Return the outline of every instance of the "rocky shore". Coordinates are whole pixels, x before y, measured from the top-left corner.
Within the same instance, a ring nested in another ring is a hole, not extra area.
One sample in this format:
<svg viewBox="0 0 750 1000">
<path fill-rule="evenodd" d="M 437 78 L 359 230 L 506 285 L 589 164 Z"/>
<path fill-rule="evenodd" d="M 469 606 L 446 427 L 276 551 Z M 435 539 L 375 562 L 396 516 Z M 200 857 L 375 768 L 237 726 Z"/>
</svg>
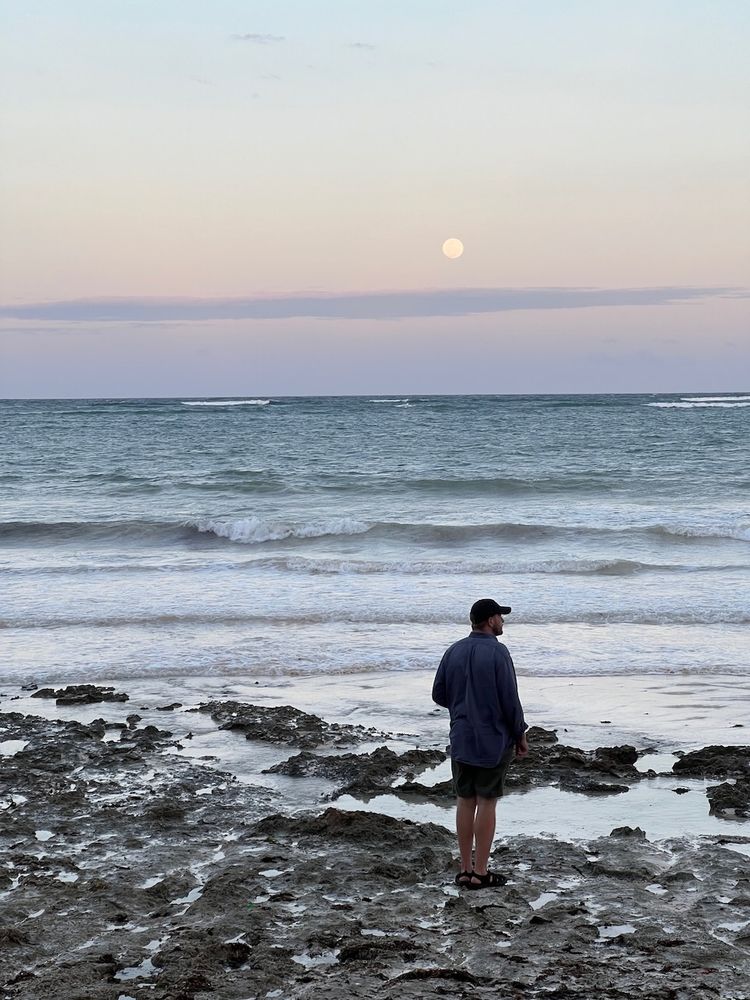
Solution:
<svg viewBox="0 0 750 1000">
<path fill-rule="evenodd" d="M 1 1000 L 206 1000 L 472 997 L 688 1000 L 703 998 L 750 999 L 750 835 L 748 802 L 750 747 L 707 746 L 681 755 L 670 773 L 681 780 L 708 779 L 705 808 L 725 821 L 726 835 L 651 841 L 636 825 L 584 842 L 536 837 L 499 838 L 492 864 L 509 880 L 501 890 L 461 891 L 455 885 L 455 837 L 445 826 L 384 816 L 366 803 L 385 793 L 412 802 L 451 803 L 449 782 L 430 783 L 425 774 L 445 759 L 442 747 L 389 748 L 388 732 L 326 720 L 296 708 L 211 700 L 174 717 L 180 702 L 158 705 L 161 725 L 145 722 L 124 691 L 84 686 L 36 691 L 33 696 L 67 705 L 107 705 L 107 716 L 82 723 L 17 711 L 8 699 L 0 712 L 0 994 Z M 553 730 L 536 728 L 530 732 L 531 753 L 509 772 L 509 792 L 550 786 L 599 799 L 625 795 L 658 772 L 641 767 L 652 747 L 621 745 L 585 750 L 564 744 Z M 226 731 L 259 755 L 258 780 L 248 783 L 209 760 L 186 755 L 192 734 L 183 723 L 190 718 Z M 325 778 L 327 792 L 315 808 L 290 809 L 264 776 L 289 780 Z M 281 759 L 265 767 L 262 747 L 282 749 Z M 344 794 L 359 800 L 358 812 L 337 807 Z"/>
</svg>

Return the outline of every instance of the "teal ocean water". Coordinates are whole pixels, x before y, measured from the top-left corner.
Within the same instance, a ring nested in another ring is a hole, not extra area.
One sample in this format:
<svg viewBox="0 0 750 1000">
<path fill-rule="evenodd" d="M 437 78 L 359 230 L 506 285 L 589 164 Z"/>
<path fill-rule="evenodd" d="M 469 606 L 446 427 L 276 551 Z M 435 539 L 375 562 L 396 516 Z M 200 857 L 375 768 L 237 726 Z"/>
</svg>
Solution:
<svg viewBox="0 0 750 1000">
<path fill-rule="evenodd" d="M 522 674 L 749 673 L 750 662 L 750 393 L 700 396 L 572 396 L 131 400 L 0 402 L 0 679 L 42 681 L 195 674 L 253 675 L 419 669 L 435 665 L 445 644 L 465 633 L 468 607 L 477 597 L 492 596 L 513 607 L 504 636 Z"/>
</svg>

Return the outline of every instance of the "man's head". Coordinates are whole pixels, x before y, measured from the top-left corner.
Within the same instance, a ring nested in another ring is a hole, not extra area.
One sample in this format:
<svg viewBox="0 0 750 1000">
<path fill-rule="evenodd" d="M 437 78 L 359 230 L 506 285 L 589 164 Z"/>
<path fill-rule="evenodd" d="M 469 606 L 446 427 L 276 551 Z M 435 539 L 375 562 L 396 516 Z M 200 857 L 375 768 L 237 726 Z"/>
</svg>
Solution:
<svg viewBox="0 0 750 1000">
<path fill-rule="evenodd" d="M 493 599 L 480 599 L 473 604 L 470 611 L 470 618 L 473 630 L 482 631 L 498 636 L 503 633 L 503 616 L 511 612 L 511 608 L 507 606 L 501 606 Z"/>
</svg>

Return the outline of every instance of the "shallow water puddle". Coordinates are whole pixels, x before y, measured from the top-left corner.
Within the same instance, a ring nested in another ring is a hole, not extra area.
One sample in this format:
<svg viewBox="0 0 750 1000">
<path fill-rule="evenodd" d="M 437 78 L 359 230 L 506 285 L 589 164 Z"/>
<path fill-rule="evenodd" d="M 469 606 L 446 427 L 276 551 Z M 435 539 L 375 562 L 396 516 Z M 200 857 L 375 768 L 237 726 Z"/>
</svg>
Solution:
<svg viewBox="0 0 750 1000">
<path fill-rule="evenodd" d="M 551 892 L 543 892 L 534 900 L 530 900 L 529 903 L 532 909 L 537 910 L 543 907 L 548 903 L 559 898 L 559 894 L 556 892 Z"/>
<path fill-rule="evenodd" d="M 724 843 L 722 846 L 728 849 L 750 856 L 750 843 Z"/>
<path fill-rule="evenodd" d="M 121 981 L 125 981 L 154 975 L 162 970 L 156 968 L 150 958 L 146 958 L 137 966 L 127 967 L 115 973 L 114 978 Z"/>
<path fill-rule="evenodd" d="M 157 885 L 164 880 L 165 874 L 161 874 L 149 878 L 143 883 L 137 886 L 136 888 L 145 890 L 152 888 Z"/>
<path fill-rule="evenodd" d="M 742 930 L 746 927 L 750 926 L 750 920 L 745 920 L 741 921 L 738 921 L 719 923 L 717 928 L 725 929 L 737 932 Z"/>
<path fill-rule="evenodd" d="M 646 753 L 637 759 L 634 766 L 639 771 L 643 773 L 652 770 L 658 773 L 668 772 L 672 773 L 673 766 L 680 758 L 673 753 L 657 751 L 650 753 Z"/>
<path fill-rule="evenodd" d="M 8 740 L 4 741 L 0 741 L 0 756 L 13 756 L 22 750 L 27 746 L 29 741 L 19 740 Z"/>
<path fill-rule="evenodd" d="M 583 883 L 583 878 L 576 876 L 567 876 L 557 883 L 557 890 L 567 890 L 576 888 Z"/>
<path fill-rule="evenodd" d="M 291 956 L 292 961 L 303 966 L 308 969 L 332 965 L 337 963 L 338 960 L 339 948 L 332 951 L 322 952 L 318 955 L 313 956 L 307 953 Z"/>
<path fill-rule="evenodd" d="M 605 940 L 615 938 L 621 935 L 634 933 L 636 929 L 633 925 L 627 924 L 619 925 L 599 925 L 597 929 L 601 940 Z"/>
<path fill-rule="evenodd" d="M 49 840 L 56 835 L 51 831 L 45 830 L 35 830 L 35 836 L 38 841 L 45 842 Z"/>
<path fill-rule="evenodd" d="M 14 793 L 10 795 L 8 799 L 0 802 L 0 809 L 7 809 L 12 807 L 16 807 L 25 803 L 28 802 L 28 798 L 22 795 Z"/>
<path fill-rule="evenodd" d="M 171 901 L 170 905 L 187 904 L 191 904 L 201 898 L 203 891 L 203 886 L 197 886 L 188 892 L 187 896 Z"/>
<path fill-rule="evenodd" d="M 669 890 L 657 883 L 655 883 L 645 886 L 645 890 L 655 895 L 662 895 L 667 894 Z"/>
</svg>

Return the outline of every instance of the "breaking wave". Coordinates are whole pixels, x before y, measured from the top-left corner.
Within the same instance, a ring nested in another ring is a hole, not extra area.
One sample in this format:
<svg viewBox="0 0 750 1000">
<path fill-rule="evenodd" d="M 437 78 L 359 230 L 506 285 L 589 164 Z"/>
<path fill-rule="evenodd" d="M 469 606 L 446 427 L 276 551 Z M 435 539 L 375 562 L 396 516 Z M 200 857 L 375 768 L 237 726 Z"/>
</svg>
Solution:
<svg viewBox="0 0 750 1000">
<path fill-rule="evenodd" d="M 672 401 L 650 402 L 646 404 L 648 407 L 689 409 L 696 408 L 723 408 L 732 409 L 750 407 L 750 398 L 742 401 L 716 400 L 711 401 L 705 400 L 692 400 Z"/>
<path fill-rule="evenodd" d="M 182 405 L 196 407 L 224 407 L 247 406 L 266 406 L 270 404 L 271 399 L 243 399 L 241 400 L 219 400 L 197 401 L 182 401 Z"/>
<path fill-rule="evenodd" d="M 573 541 L 588 537 L 660 537 L 666 539 L 704 539 L 721 538 L 750 541 L 750 522 L 744 520 L 730 524 L 666 524 L 606 526 L 596 525 L 561 525 L 519 522 L 501 522 L 481 524 L 450 524 L 425 522 L 369 521 L 347 516 L 316 519 L 300 522 L 266 519 L 252 515 L 239 518 L 201 518 L 183 521 L 128 520 L 39 522 L 25 521 L 0 522 L 0 541 L 22 543 L 44 541 L 110 541 L 116 539 L 167 544 L 203 537 L 243 544 L 259 544 L 295 539 L 300 541 L 328 536 L 370 535 L 377 538 L 399 540 L 418 544 L 459 545 L 464 542 L 487 540 L 530 540 L 560 538 Z"/>
<path fill-rule="evenodd" d="M 289 538 L 315 538 L 333 535 L 350 535 L 364 533 L 371 529 L 368 524 L 353 518 L 343 517 L 304 523 L 300 525 L 291 525 L 286 523 L 266 521 L 255 516 L 227 521 L 201 519 L 191 523 L 202 533 L 210 533 L 230 541 L 248 544 L 283 540 Z"/>
</svg>

